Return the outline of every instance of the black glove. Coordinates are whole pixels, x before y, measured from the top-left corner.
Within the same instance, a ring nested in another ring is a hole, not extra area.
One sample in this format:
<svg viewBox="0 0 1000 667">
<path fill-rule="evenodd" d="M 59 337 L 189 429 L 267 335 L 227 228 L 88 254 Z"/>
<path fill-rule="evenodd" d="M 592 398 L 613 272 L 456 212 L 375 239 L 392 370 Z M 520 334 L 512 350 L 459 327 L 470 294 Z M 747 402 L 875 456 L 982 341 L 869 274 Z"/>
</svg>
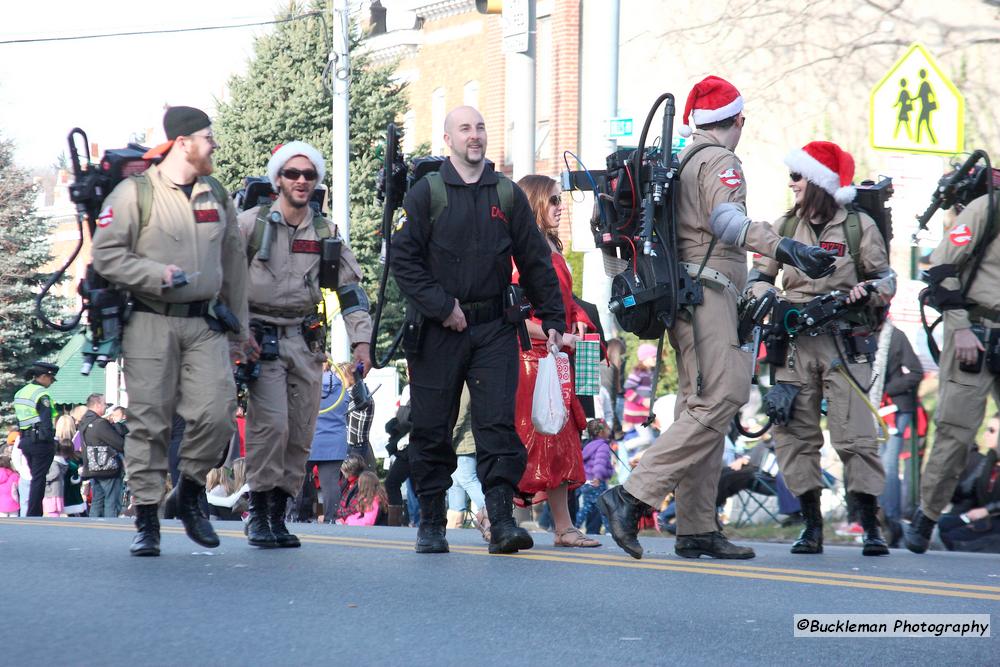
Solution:
<svg viewBox="0 0 1000 667">
<path fill-rule="evenodd" d="M 770 389 L 763 399 L 765 413 L 771 420 L 773 424 L 785 426 L 789 423 L 792 417 L 794 401 L 801 389 L 799 386 L 783 383 L 779 383 Z"/>
<path fill-rule="evenodd" d="M 831 251 L 825 250 L 817 246 L 809 246 L 789 238 L 781 238 L 776 250 L 775 259 L 784 264 L 792 265 L 805 273 L 812 279 L 824 278 L 834 272 L 834 261 L 837 255 Z"/>
</svg>

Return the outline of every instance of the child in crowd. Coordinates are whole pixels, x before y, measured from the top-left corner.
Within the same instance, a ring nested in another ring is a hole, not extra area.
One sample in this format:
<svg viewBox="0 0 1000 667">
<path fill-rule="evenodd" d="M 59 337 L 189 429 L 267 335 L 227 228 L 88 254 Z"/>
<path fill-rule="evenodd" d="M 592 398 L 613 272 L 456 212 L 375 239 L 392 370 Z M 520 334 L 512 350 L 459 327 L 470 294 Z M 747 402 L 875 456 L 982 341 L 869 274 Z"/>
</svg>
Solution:
<svg viewBox="0 0 1000 667">
<path fill-rule="evenodd" d="M 387 507 L 387 500 L 385 492 L 375 473 L 367 470 L 358 475 L 356 489 L 356 512 L 338 520 L 339 524 L 348 525 L 370 526 L 375 525 L 381 508 Z"/>
<path fill-rule="evenodd" d="M 9 455 L 5 454 L 0 457 L 0 517 L 17 517 L 19 510 L 19 497 L 18 484 L 20 480 L 19 474 L 15 471 L 14 466 Z"/>
<path fill-rule="evenodd" d="M 87 511 L 87 505 L 82 494 L 82 482 L 80 474 L 80 464 L 79 453 L 75 451 L 72 441 L 59 444 L 59 454 L 66 462 L 67 466 L 63 480 L 64 488 L 64 514 L 70 516 L 84 516 Z"/>
<path fill-rule="evenodd" d="M 576 518 L 576 526 L 582 528 L 588 527 L 587 532 L 591 534 L 599 534 L 599 527 L 595 531 L 592 526 L 601 524 L 591 521 L 592 516 L 600 516 L 607 531 L 607 523 L 601 514 L 597 504 L 597 498 L 606 490 L 613 473 L 611 446 L 612 432 L 607 423 L 600 419 L 593 419 L 588 422 L 587 430 L 589 439 L 583 446 L 583 462 L 587 481 L 578 489 L 579 507 Z"/>
<path fill-rule="evenodd" d="M 358 482 L 360 477 L 366 468 L 364 460 L 356 454 L 349 454 L 341 466 L 341 478 L 340 483 L 341 489 L 340 504 L 336 511 L 336 518 L 339 523 L 348 517 L 359 513 L 358 507 L 359 495 Z"/>
<path fill-rule="evenodd" d="M 56 454 L 46 476 L 46 485 L 43 500 L 43 516 L 56 517 L 65 516 L 64 511 L 65 504 L 64 499 L 64 480 L 68 465 L 66 460 L 60 452 Z"/>
<path fill-rule="evenodd" d="M 639 346 L 637 352 L 638 361 L 624 383 L 624 401 L 623 430 L 627 432 L 635 429 L 647 419 L 652 400 L 653 392 L 652 382 L 653 370 L 656 364 L 656 346 L 648 343 Z"/>
</svg>

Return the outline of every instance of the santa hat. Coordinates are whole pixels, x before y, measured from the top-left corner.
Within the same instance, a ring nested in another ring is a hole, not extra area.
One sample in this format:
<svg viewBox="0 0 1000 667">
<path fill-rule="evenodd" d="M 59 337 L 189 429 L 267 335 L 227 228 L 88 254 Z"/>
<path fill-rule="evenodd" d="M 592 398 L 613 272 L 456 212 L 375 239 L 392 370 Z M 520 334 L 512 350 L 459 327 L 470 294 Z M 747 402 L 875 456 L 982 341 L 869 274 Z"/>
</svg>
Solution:
<svg viewBox="0 0 1000 667">
<path fill-rule="evenodd" d="M 693 87 L 688 96 L 683 117 L 683 124 L 679 129 L 679 134 L 684 137 L 691 137 L 692 130 L 690 126 L 692 115 L 695 124 L 699 126 L 727 119 L 740 113 L 744 107 L 743 99 L 738 90 L 731 84 L 725 80 L 715 76 L 708 76 Z"/>
<path fill-rule="evenodd" d="M 834 143 L 825 141 L 815 141 L 805 145 L 802 149 L 792 151 L 785 159 L 785 163 L 793 173 L 799 173 L 809 182 L 829 193 L 838 204 L 847 204 L 854 200 L 856 191 L 851 184 L 854 176 L 855 165 L 852 156 Z"/>
<path fill-rule="evenodd" d="M 287 162 L 293 157 L 302 156 L 308 159 L 313 165 L 318 174 L 317 182 L 321 184 L 325 175 L 325 162 L 320 152 L 310 144 L 300 141 L 293 141 L 286 144 L 280 144 L 274 149 L 267 165 L 267 176 L 274 189 L 277 190 L 279 173 Z"/>
</svg>

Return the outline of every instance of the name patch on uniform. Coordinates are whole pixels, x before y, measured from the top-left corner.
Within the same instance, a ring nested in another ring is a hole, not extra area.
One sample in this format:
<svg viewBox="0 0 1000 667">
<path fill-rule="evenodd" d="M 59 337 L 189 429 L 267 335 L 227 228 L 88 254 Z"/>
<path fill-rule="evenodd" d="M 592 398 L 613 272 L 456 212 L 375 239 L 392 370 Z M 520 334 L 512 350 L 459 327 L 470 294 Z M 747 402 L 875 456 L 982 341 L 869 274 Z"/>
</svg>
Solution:
<svg viewBox="0 0 1000 667">
<path fill-rule="evenodd" d="M 968 245 L 974 238 L 973 234 L 967 224 L 960 224 L 953 228 L 949 233 L 949 237 L 950 241 L 954 246 L 961 247 Z"/>
<path fill-rule="evenodd" d="M 220 218 L 218 210 L 213 208 L 214 209 L 202 209 L 194 211 L 196 222 L 200 223 L 213 222 L 219 222 Z"/>
<path fill-rule="evenodd" d="M 295 253 L 320 254 L 320 242 L 315 240 L 308 240 L 300 239 L 298 240 L 294 240 L 292 244 L 292 252 Z"/>
<path fill-rule="evenodd" d="M 97 223 L 98 227 L 103 228 L 109 226 L 113 222 L 114 216 L 113 209 L 111 206 L 107 206 L 99 215 L 97 219 Z"/>
<path fill-rule="evenodd" d="M 841 243 L 826 241 L 824 241 L 819 244 L 822 249 L 834 252 L 839 257 L 844 257 L 846 248 L 845 244 Z"/>
<path fill-rule="evenodd" d="M 734 168 L 730 168 L 718 174 L 718 177 L 721 183 L 726 187 L 732 189 L 739 187 L 742 183 L 742 177 L 739 171 Z"/>
<path fill-rule="evenodd" d="M 506 223 L 508 222 L 507 218 L 502 209 L 498 206 L 491 206 L 491 219 L 498 219 Z"/>
</svg>

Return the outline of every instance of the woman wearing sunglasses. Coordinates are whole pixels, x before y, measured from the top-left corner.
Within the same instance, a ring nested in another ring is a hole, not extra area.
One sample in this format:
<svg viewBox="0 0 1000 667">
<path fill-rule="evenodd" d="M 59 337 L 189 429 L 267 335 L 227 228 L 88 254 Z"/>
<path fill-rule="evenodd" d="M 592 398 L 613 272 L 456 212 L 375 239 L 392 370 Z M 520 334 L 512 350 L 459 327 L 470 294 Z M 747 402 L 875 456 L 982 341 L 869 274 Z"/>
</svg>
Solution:
<svg viewBox="0 0 1000 667">
<path fill-rule="evenodd" d="M 556 435 L 546 435 L 536 432 L 532 423 L 532 401 L 539 360 L 547 355 L 546 336 L 539 320 L 532 318 L 526 322 L 532 343 L 531 351 L 522 351 L 515 407 L 515 425 L 518 435 L 527 448 L 527 467 L 518 487 L 519 495 L 533 503 L 548 500 L 555 531 L 554 546 L 571 547 L 598 547 L 601 543 L 583 534 L 573 525 L 568 506 L 568 493 L 586 481 L 583 463 L 580 433 L 586 426 L 586 418 L 576 395 L 571 395 L 566 406 L 569 417 L 561 432 Z M 560 186 L 553 179 L 542 175 L 529 175 L 518 181 L 530 204 L 538 226 L 547 240 L 552 251 L 551 258 L 557 275 L 566 316 L 566 332 L 563 336 L 563 351 L 573 356 L 576 342 L 588 331 L 597 331 L 592 322 L 576 303 L 572 293 L 572 276 L 562 253 L 563 247 L 558 232 L 563 209 Z M 519 280 L 515 269 L 514 281 Z"/>
<path fill-rule="evenodd" d="M 854 200 L 854 160 L 835 143 L 816 141 L 790 153 L 784 161 L 790 170 L 789 185 L 794 197 L 794 206 L 772 226 L 779 235 L 835 252 L 835 272 L 824 278 L 813 280 L 797 269 L 765 257 L 756 260 L 747 289 L 760 296 L 773 287 L 780 271 L 782 276 L 780 296 L 798 310 L 816 297 L 838 290 L 848 295 L 846 300 L 856 308 L 822 328 L 790 336 L 783 359 L 775 360 L 777 382 L 765 402 L 777 403 L 775 396 L 783 396 L 790 411 L 774 425 L 775 453 L 788 487 L 799 497 L 806 524 L 791 553 L 815 554 L 823 552 L 823 526 L 820 502 L 823 480 L 819 453 L 824 441 L 821 425 L 821 400 L 827 399 L 827 423 L 833 445 L 843 463 L 846 488 L 860 511 L 865 555 L 887 555 L 889 551 L 878 527 L 877 498 L 883 491 L 885 477 L 876 441 L 876 426 L 864 394 L 871 380 L 871 357 L 875 350 L 871 329 L 880 324 L 862 310 L 886 306 L 895 290 L 884 241 L 874 221 L 863 212 L 845 207 Z M 861 234 L 851 243 L 852 227 Z M 863 342 L 870 341 L 873 349 L 865 349 Z"/>
</svg>

